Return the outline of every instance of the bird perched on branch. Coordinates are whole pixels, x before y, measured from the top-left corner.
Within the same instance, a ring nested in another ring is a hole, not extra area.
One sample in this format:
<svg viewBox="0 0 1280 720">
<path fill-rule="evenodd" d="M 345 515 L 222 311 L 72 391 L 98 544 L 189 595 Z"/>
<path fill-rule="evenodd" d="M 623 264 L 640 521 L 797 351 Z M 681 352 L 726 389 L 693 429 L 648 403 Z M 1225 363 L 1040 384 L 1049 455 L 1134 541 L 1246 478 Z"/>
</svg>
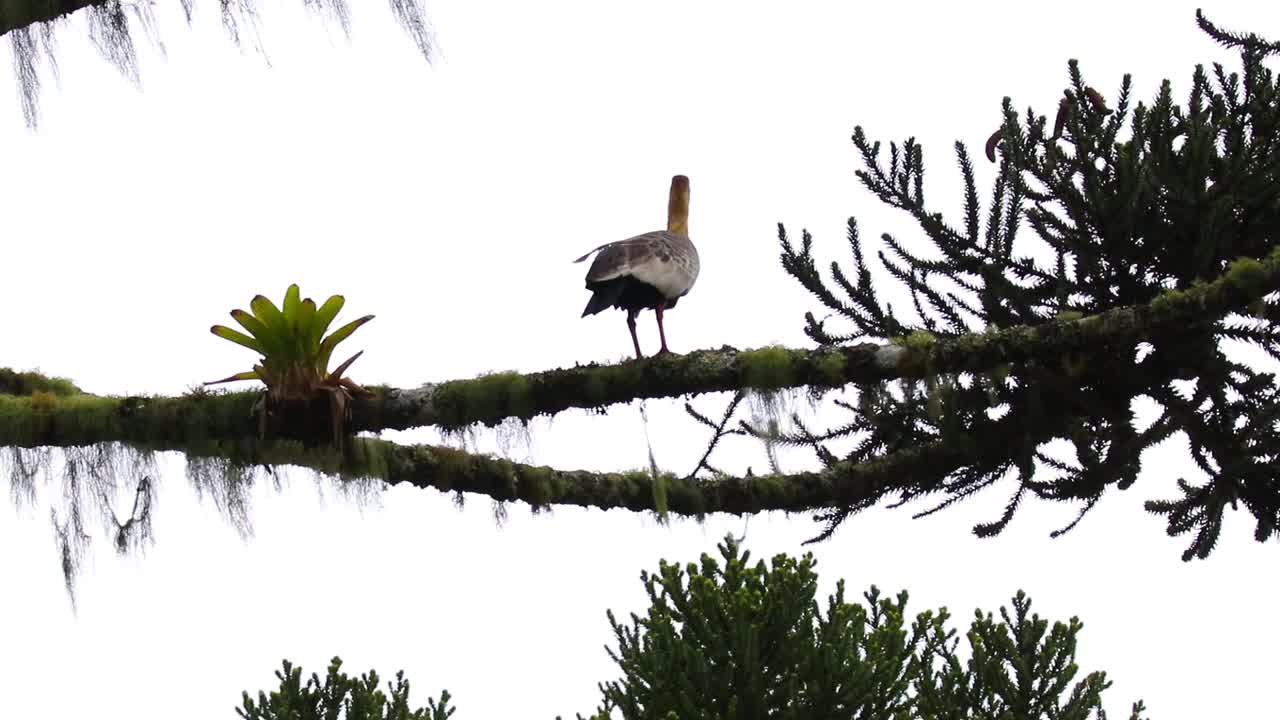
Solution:
<svg viewBox="0 0 1280 720">
<path fill-rule="evenodd" d="M 573 262 L 582 262 L 594 253 L 599 252 L 586 274 L 586 286 L 593 294 L 582 314 L 582 318 L 614 306 L 627 311 L 627 321 L 637 358 L 643 358 L 636 333 L 636 317 L 642 309 L 651 308 L 655 310 L 661 342 L 659 354 L 668 353 L 663 323 L 664 311 L 673 308 L 679 299 L 689 292 L 698 277 L 700 267 L 698 253 L 688 236 L 689 179 L 682 175 L 672 177 L 669 197 L 667 230 L 650 232 L 624 240 L 605 244 L 590 251 Z"/>
</svg>

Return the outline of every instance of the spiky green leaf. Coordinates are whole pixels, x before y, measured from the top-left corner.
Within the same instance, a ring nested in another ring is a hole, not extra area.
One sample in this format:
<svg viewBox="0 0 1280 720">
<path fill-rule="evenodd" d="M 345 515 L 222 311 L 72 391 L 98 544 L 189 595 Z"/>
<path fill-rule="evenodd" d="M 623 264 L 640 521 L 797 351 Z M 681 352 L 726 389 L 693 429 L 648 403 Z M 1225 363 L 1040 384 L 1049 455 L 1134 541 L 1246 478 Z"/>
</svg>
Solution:
<svg viewBox="0 0 1280 720">
<path fill-rule="evenodd" d="M 253 315 L 241 309 L 237 309 L 230 312 L 231 317 L 244 328 L 260 343 L 263 354 L 268 356 L 279 353 L 280 349 L 283 345 L 283 340 L 278 333 L 264 324 Z"/>
<path fill-rule="evenodd" d="M 257 319 L 265 325 L 271 333 L 280 339 L 280 345 L 273 359 L 283 363 L 292 363 L 300 360 L 291 342 L 292 329 L 283 314 L 269 299 L 262 295 L 256 295 L 251 302 L 251 308 Z"/>
<path fill-rule="evenodd" d="M 317 368 L 323 372 L 327 365 L 333 349 L 341 342 L 351 335 L 355 330 L 375 317 L 374 315 L 367 315 L 344 325 L 324 339 L 320 346 L 317 358 Z"/>
<path fill-rule="evenodd" d="M 301 302 L 297 314 L 297 324 L 295 336 L 300 347 L 300 351 L 303 358 L 313 358 L 318 350 L 318 342 L 311 342 L 311 330 L 315 322 L 317 310 L 314 300 L 307 298 Z"/>
<path fill-rule="evenodd" d="M 341 364 L 330 373 L 329 374 L 329 378 L 336 379 L 340 379 L 349 367 L 363 354 L 363 350 L 356 353 Z"/>
<path fill-rule="evenodd" d="M 300 291 L 299 287 L 296 283 L 290 285 L 287 290 L 284 299 L 282 307 L 282 313 L 290 328 L 297 329 L 298 312 L 300 304 Z"/>
<path fill-rule="evenodd" d="M 227 327 L 220 325 L 214 325 L 210 329 L 213 334 L 219 337 L 241 345 L 266 357 L 267 353 L 262 344 L 254 338 Z"/>
<path fill-rule="evenodd" d="M 256 380 L 261 379 L 256 371 L 246 371 L 218 380 L 205 382 L 203 385 L 212 385 L 235 381 L 248 380 Z"/>
<path fill-rule="evenodd" d="M 310 332 L 310 336 L 308 341 L 311 346 L 318 348 L 325 333 L 332 322 L 345 303 L 345 298 L 340 295 L 333 295 L 318 309 Z"/>
</svg>

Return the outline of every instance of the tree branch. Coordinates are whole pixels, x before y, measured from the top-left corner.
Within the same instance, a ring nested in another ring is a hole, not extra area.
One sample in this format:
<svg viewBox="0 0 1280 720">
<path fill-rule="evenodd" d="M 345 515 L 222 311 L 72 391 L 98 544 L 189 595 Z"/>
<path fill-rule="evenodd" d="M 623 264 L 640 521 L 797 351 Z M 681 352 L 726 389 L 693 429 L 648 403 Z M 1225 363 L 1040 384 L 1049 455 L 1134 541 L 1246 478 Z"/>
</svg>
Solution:
<svg viewBox="0 0 1280 720">
<path fill-rule="evenodd" d="M 224 462 L 229 473 L 238 477 L 246 466 L 300 466 L 349 481 L 376 480 L 448 492 L 477 493 L 501 501 L 521 501 L 538 508 L 560 505 L 641 511 L 655 511 L 654 477 L 648 468 L 621 472 L 566 470 L 523 464 L 446 447 L 423 445 L 407 446 L 364 436 L 351 441 L 343 452 L 327 447 L 309 447 L 295 441 L 267 440 L 208 441 L 194 444 L 152 443 L 131 448 L 143 451 L 179 450 L 191 458 L 210 458 Z M 800 512 L 838 505 L 869 505 L 887 494 L 901 490 L 903 478 L 943 477 L 955 468 L 979 460 L 985 446 L 995 453 L 1000 443 L 967 443 L 939 442 L 922 444 L 858 465 L 843 462 L 819 472 L 706 479 L 682 478 L 665 472 L 661 477 L 666 486 L 666 510 L 677 515 L 698 517 L 711 513 L 750 514 L 774 510 Z"/>
<path fill-rule="evenodd" d="M 407 429 L 431 425 L 453 430 L 477 423 L 493 426 L 507 418 L 529 419 L 574 408 L 597 408 L 637 400 L 746 389 L 767 391 L 801 386 L 836 387 L 959 372 L 984 372 L 1009 362 L 1058 361 L 1069 351 L 1129 344 L 1155 337 L 1197 332 L 1226 313 L 1243 308 L 1280 287 L 1280 252 L 1279 248 L 1263 260 L 1237 259 L 1219 280 L 1185 290 L 1169 290 L 1145 305 L 1119 308 L 1081 319 L 1064 318 L 944 340 L 917 333 L 886 344 L 866 343 L 808 350 L 771 347 L 744 352 L 729 347 L 606 365 L 593 364 L 528 374 L 501 373 L 407 389 L 376 387 L 373 399 L 353 401 L 348 429 L 353 432 Z M 0 395 L 0 447 L 73 446 L 115 441 L 144 445 L 165 444 L 178 448 L 209 440 L 254 437 L 258 430 L 252 412 L 257 392 L 211 393 L 199 391 L 176 397 L 107 397 L 39 392 L 22 396 Z M 318 408 L 301 422 L 277 418 L 270 431 L 288 438 L 319 440 L 328 430 L 326 409 Z"/>
</svg>

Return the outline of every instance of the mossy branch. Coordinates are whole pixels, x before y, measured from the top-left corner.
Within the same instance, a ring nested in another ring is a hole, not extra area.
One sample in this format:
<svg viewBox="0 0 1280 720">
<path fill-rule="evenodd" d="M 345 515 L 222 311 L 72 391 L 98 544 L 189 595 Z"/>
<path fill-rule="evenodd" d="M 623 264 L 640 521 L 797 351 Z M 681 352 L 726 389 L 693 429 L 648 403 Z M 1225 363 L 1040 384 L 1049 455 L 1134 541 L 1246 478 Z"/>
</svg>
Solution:
<svg viewBox="0 0 1280 720">
<path fill-rule="evenodd" d="M 479 493 L 502 502 L 520 501 L 537 508 L 559 505 L 655 512 L 654 476 L 648 468 L 622 472 L 600 472 L 535 466 L 442 446 L 400 444 L 364 436 L 351 441 L 341 450 L 289 440 L 245 438 L 178 444 L 159 442 L 125 446 L 143 452 L 181 450 L 190 458 L 218 459 L 239 474 L 247 467 L 301 466 L 344 481 L 378 480 L 447 492 Z M 678 477 L 666 472 L 659 477 L 666 490 L 666 512 L 696 518 L 712 513 L 750 514 L 774 510 L 801 512 L 839 505 L 872 504 L 887 494 L 901 490 L 902 477 L 936 477 L 978 458 L 984 447 L 999 448 L 999 443 L 966 443 L 962 446 L 938 442 L 910 448 L 864 464 L 840 463 L 825 471 L 722 478 L 711 480 Z"/>
<path fill-rule="evenodd" d="M 1227 313 L 1244 308 L 1280 286 L 1280 248 L 1263 260 L 1239 259 L 1218 280 L 1180 291 L 1169 290 L 1145 305 L 1125 307 L 1082 318 L 1063 317 L 1038 324 L 927 342 L 915 336 L 884 344 L 869 343 L 809 350 L 773 347 L 749 351 L 722 348 L 607 365 L 595 364 L 528 374 L 501 373 L 407 389 L 375 387 L 375 398 L 353 401 L 350 432 L 400 430 L 428 425 L 454 429 L 476 424 L 494 425 L 508 418 L 529 419 L 574 408 L 598 408 L 639 399 L 673 397 L 723 391 L 878 383 L 895 378 L 924 378 L 928 373 L 985 372 L 1007 363 L 1058 360 L 1070 351 L 1129 343 L 1199 329 Z M 117 441 L 143 445 L 163 444 L 178 448 L 206 441 L 253 437 L 259 431 L 252 410 L 258 393 L 193 393 L 176 397 L 105 397 L 65 392 L 70 383 L 45 390 L 27 374 L 0 371 L 0 446 L 71 446 Z M 272 429 L 283 437 L 320 441 L 324 422 L 304 428 L 276 422 Z"/>
</svg>

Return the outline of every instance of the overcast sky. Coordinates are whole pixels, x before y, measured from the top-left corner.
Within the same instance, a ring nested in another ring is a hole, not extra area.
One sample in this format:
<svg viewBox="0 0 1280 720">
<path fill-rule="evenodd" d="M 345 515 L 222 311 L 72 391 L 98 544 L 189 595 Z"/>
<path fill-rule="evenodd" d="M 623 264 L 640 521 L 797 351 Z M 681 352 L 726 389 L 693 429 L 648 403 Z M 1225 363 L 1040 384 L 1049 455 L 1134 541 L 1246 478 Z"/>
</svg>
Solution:
<svg viewBox="0 0 1280 720">
<path fill-rule="evenodd" d="M 261 33 L 267 56 L 233 47 L 206 1 L 189 29 L 175 1 L 157 9 L 167 57 L 142 43 L 140 90 L 100 59 L 80 17 L 58 32 L 59 83 L 46 83 L 39 132 L 25 130 L 11 73 L 0 72 L 0 134 L 5 322 L 0 364 L 70 377 L 91 393 L 170 393 L 250 367 L 252 355 L 207 333 L 259 291 L 278 299 L 293 281 L 310 297 L 346 294 L 345 318 L 377 314 L 345 347 L 366 350 L 350 373 L 357 381 L 400 385 L 625 358 L 632 351 L 621 312 L 581 319 L 583 266 L 569 261 L 597 244 L 662 227 L 670 175 L 689 174 L 692 186 L 690 229 L 704 263 L 697 287 L 666 320 L 671 349 L 810 345 L 800 330 L 812 300 L 778 267 L 775 222 L 812 230 L 823 258 L 845 259 L 844 219 L 858 215 L 868 240 L 887 230 L 912 239 L 910 227 L 857 187 L 851 132 L 856 123 L 883 141 L 915 136 L 925 144 L 932 201 L 944 212 L 959 206 L 951 143 L 960 138 L 975 150 L 999 124 L 1002 96 L 1050 114 L 1066 82 L 1066 59 L 1080 57 L 1087 80 L 1112 98 L 1124 71 L 1134 73 L 1136 97 L 1148 100 L 1167 76 L 1182 101 L 1194 62 L 1235 61 L 1194 27 L 1194 3 L 999 4 L 654 2 L 640 4 L 434 0 L 426 7 L 441 50 L 435 65 L 425 64 L 382 2 L 354 3 L 352 39 L 292 1 L 263 3 Z M 361 506 L 298 471 L 280 492 L 261 481 L 253 493 L 253 536 L 245 540 L 187 484 L 181 455 L 162 455 L 154 544 L 142 556 L 116 557 L 98 528 L 74 613 L 63 589 L 49 517 L 60 487 L 50 482 L 35 504 L 0 503 L 0 672 L 11 717 L 231 718 L 241 690 L 271 689 L 281 657 L 318 671 L 337 653 L 352 671 L 408 672 L 418 705 L 445 686 L 455 695 L 459 718 L 550 717 L 595 709 L 598 681 L 618 676 L 602 648 L 611 639 L 605 613 L 644 610 L 639 574 L 663 559 L 691 561 L 744 521 L 720 517 L 660 526 L 648 515 L 563 509 L 535 517 L 517 505 L 499 527 L 488 498 L 472 497 L 462 511 L 439 492 L 396 488 Z M 1209 561 L 1181 563 L 1186 538 L 1170 539 L 1142 501 L 1171 495 L 1173 478 L 1192 472 L 1180 441 L 1149 454 L 1140 483 L 1107 498 L 1071 535 L 1048 539 L 1076 510 L 1029 503 L 1002 537 L 979 542 L 969 527 L 995 518 L 1012 488 L 1006 484 L 940 515 L 914 522 L 905 510 L 872 509 L 814 548 L 826 594 L 842 576 L 854 596 L 868 585 L 911 590 L 913 611 L 947 605 L 965 628 L 974 608 L 995 609 L 1022 587 L 1049 618 L 1082 618 L 1081 670 L 1106 669 L 1114 681 L 1107 708 L 1120 715 L 1141 696 L 1157 720 L 1262 716 L 1273 704 L 1277 547 L 1253 543 L 1250 517 L 1235 512 Z M 564 468 L 621 469 L 646 463 L 645 427 L 636 404 L 596 416 L 574 411 L 533 425 L 529 441 L 507 445 L 511 457 Z M 697 460 L 705 437 L 674 400 L 646 404 L 658 464 L 684 474 Z M 751 518 L 747 544 L 757 557 L 793 552 L 818 528 L 807 516 Z M 1280 10 L 1266 3 L 1219 2 L 1210 15 L 1218 24 L 1280 37 Z M 744 442 L 717 456 L 726 469 L 764 468 L 762 449 Z M 439 442 L 434 430 L 386 434 L 397 442 Z M 640 318 L 641 345 L 657 348 L 653 314 Z M 480 450 L 502 451 L 493 432 L 478 433 Z M 698 407 L 717 413 L 727 398 L 702 397 Z M 812 460 L 795 454 L 783 469 L 812 467 Z"/>
</svg>

